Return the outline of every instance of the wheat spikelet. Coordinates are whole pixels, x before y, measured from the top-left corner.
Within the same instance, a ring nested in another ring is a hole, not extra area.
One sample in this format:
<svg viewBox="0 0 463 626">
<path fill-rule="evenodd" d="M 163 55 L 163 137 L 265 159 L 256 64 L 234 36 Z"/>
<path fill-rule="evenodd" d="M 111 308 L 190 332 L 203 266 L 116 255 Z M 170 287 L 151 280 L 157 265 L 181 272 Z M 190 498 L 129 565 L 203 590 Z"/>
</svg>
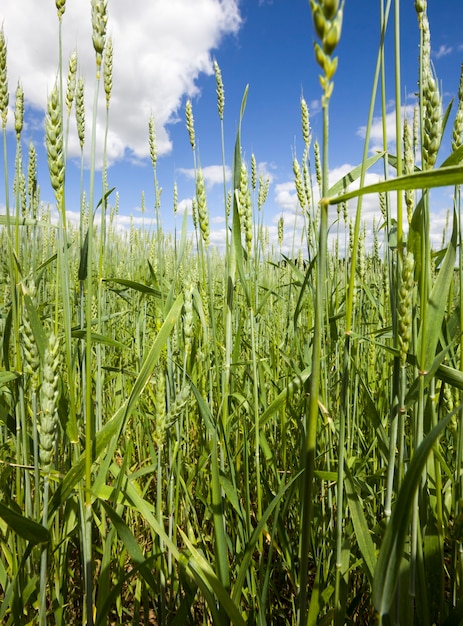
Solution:
<svg viewBox="0 0 463 626">
<path fill-rule="evenodd" d="M 317 184 L 321 193 L 322 183 L 322 171 L 321 162 L 320 149 L 318 141 L 316 140 L 313 147 L 314 151 L 315 169 Z"/>
<path fill-rule="evenodd" d="M 192 214 L 193 224 L 196 231 L 198 227 L 198 209 L 197 198 L 193 196 L 192 203 Z"/>
<path fill-rule="evenodd" d="M 58 16 L 61 21 L 63 15 L 64 15 L 65 10 L 66 0 L 55 0 L 55 3 L 57 11 Z"/>
<path fill-rule="evenodd" d="M 105 51 L 104 61 L 103 76 L 104 87 L 106 98 L 106 107 L 108 110 L 110 102 L 112 90 L 113 59 L 113 44 L 111 36 L 108 40 L 107 45 Z"/>
<path fill-rule="evenodd" d="M 41 391 L 41 404 L 42 410 L 39 425 L 39 447 L 40 459 L 42 466 L 43 472 L 49 472 L 52 463 L 58 420 L 57 416 L 58 380 L 59 356 L 59 342 L 56 336 L 52 333 L 49 338 L 47 346 L 45 350 L 44 357 L 43 375 Z"/>
<path fill-rule="evenodd" d="M 245 240 L 248 253 L 250 256 L 252 249 L 253 230 L 252 223 L 252 209 L 251 196 L 249 192 L 246 198 L 244 217 L 244 228 Z"/>
<path fill-rule="evenodd" d="M 304 98 L 302 96 L 300 102 L 301 110 L 302 130 L 302 134 L 305 146 L 307 151 L 308 151 L 311 142 L 310 121 L 309 112 L 307 104 Z"/>
<path fill-rule="evenodd" d="M 16 92 L 15 113 L 14 111 L 15 125 L 15 129 L 18 142 L 19 141 L 23 126 L 24 116 L 24 93 L 21 85 L 19 81 L 18 82 Z"/>
<path fill-rule="evenodd" d="M 341 34 L 343 17 L 343 9 L 344 3 L 339 7 L 339 0 L 310 0 L 310 4 L 315 31 L 321 42 L 321 46 L 316 42 L 314 43 L 315 55 L 317 62 L 323 70 L 324 75 L 320 77 L 320 82 L 324 91 L 323 97 L 325 101 L 329 99 L 331 95 L 333 87 L 331 80 L 336 72 L 338 59 L 332 58 L 332 54 L 339 42 Z"/>
<path fill-rule="evenodd" d="M 97 78 L 99 78 L 102 61 L 102 56 L 105 45 L 107 21 L 107 0 L 92 0 L 91 6 L 92 20 L 92 38 L 94 49 L 96 54 Z"/>
<path fill-rule="evenodd" d="M 0 31 L 0 112 L 2 119 L 2 125 L 3 129 L 6 127 L 8 111 L 9 96 L 7 74 L 7 47 L 4 35 L 3 27 Z"/>
<path fill-rule="evenodd" d="M 404 135 L 404 174 L 412 174 L 414 170 L 415 164 L 412 135 L 412 130 L 409 121 L 405 118 L 403 131 Z M 405 190 L 405 200 L 407 212 L 408 222 L 411 223 L 412 216 L 414 205 L 415 195 L 414 190 Z"/>
<path fill-rule="evenodd" d="M 151 161 L 154 169 L 156 168 L 157 158 L 156 132 L 155 119 L 152 114 L 149 119 L 149 144 Z"/>
<path fill-rule="evenodd" d="M 455 150 L 463 144 L 463 63 L 461 69 L 460 80 L 458 94 L 458 106 L 456 114 L 452 131 L 452 150 L 456 151 Z"/>
<path fill-rule="evenodd" d="M 77 56 L 77 52 L 74 50 L 69 60 L 68 69 L 67 81 L 66 96 L 65 100 L 66 104 L 67 115 L 69 116 L 72 108 L 72 106 L 76 92 L 76 85 L 77 63 L 78 61 Z"/>
<path fill-rule="evenodd" d="M 281 216 L 278 221 L 278 243 L 280 248 L 282 247 L 284 236 L 284 218 L 285 217 Z"/>
<path fill-rule="evenodd" d="M 26 197 L 26 179 L 22 167 L 22 147 L 20 142 L 18 141 L 16 153 L 15 164 L 15 174 L 13 182 L 13 188 L 15 195 L 17 194 L 21 208 L 22 217 L 26 217 L 26 210 L 27 206 Z"/>
<path fill-rule="evenodd" d="M 184 305 L 183 328 L 184 339 L 185 349 L 185 354 L 189 355 L 191 351 L 191 347 L 194 334 L 193 325 L 193 287 L 191 283 L 185 286 L 184 293 Z"/>
<path fill-rule="evenodd" d="M 258 210 L 260 211 L 262 207 L 265 203 L 267 199 L 270 185 L 270 179 L 268 178 L 264 179 L 262 173 L 259 178 L 258 202 Z"/>
<path fill-rule="evenodd" d="M 226 216 L 230 218 L 232 204 L 233 198 L 233 194 L 231 190 L 230 189 L 227 193 L 226 208 Z"/>
<path fill-rule="evenodd" d="M 257 166 L 256 159 L 254 153 L 251 156 L 251 187 L 253 191 L 255 191 L 257 186 Z"/>
<path fill-rule="evenodd" d="M 82 151 L 84 145 L 85 139 L 85 112 L 84 93 L 85 87 L 83 78 L 79 77 L 77 84 L 76 93 L 76 109 L 75 107 L 76 116 L 77 128 L 80 146 Z"/>
<path fill-rule="evenodd" d="M 427 11 L 427 1 L 425 0 L 415 0 L 414 4 L 415 8 L 415 9 L 418 14 L 419 15 Z"/>
<path fill-rule="evenodd" d="M 244 218 L 244 212 L 247 200 L 247 196 L 249 192 L 248 179 L 248 173 L 246 165 L 243 159 L 241 162 L 240 179 L 240 185 L 238 195 L 238 210 L 240 218 Z"/>
<path fill-rule="evenodd" d="M 201 169 L 200 169 L 197 176 L 196 185 L 197 213 L 198 211 L 199 224 L 204 243 L 207 247 L 209 244 L 210 229 L 209 226 L 209 218 L 207 204 L 204 178 Z"/>
<path fill-rule="evenodd" d="M 159 449 L 163 447 L 165 440 L 165 436 L 167 425 L 166 398 L 166 384 L 165 375 L 163 369 L 160 367 L 156 370 L 155 381 L 156 386 L 155 391 L 156 424 L 153 437 Z"/>
<path fill-rule="evenodd" d="M 62 117 L 60 113 L 60 100 L 56 84 L 48 100 L 48 112 L 45 125 L 46 133 L 46 144 L 51 184 L 54 190 L 57 204 L 61 204 L 63 190 L 64 176 L 63 139 L 62 124 Z"/>
<path fill-rule="evenodd" d="M 422 141 L 423 163 L 423 169 L 429 169 L 434 166 L 440 144 L 442 132 L 442 103 L 436 79 L 433 74 L 431 59 L 431 54 L 430 31 L 428 18 L 425 12 L 419 13 L 421 22 L 422 36 L 422 47 L 421 56 L 422 60 L 420 81 L 423 101 L 421 104 L 423 112 L 423 134 Z"/>
<path fill-rule="evenodd" d="M 400 357 L 401 365 L 405 366 L 411 336 L 412 320 L 413 287 L 414 283 L 414 257 L 409 251 L 404 258 L 402 272 L 402 278 L 399 291 L 398 314 L 398 334 Z"/>
<path fill-rule="evenodd" d="M 178 210 L 178 189 L 177 184 L 178 183 L 174 182 L 173 191 L 173 209 L 174 215 L 176 215 Z"/>
<path fill-rule="evenodd" d="M 195 150 L 195 137 L 194 120 L 192 108 L 192 104 L 189 98 L 186 103 L 186 124 L 189 135 L 190 143 L 192 150 Z"/>
<path fill-rule="evenodd" d="M 307 200 L 307 206 L 309 207 L 311 202 L 312 196 L 312 183 L 309 170 L 308 148 L 306 147 L 304 151 L 302 162 L 302 168 L 304 188 L 305 193 Z"/>
<path fill-rule="evenodd" d="M 295 184 L 299 205 L 303 209 L 307 206 L 308 202 L 305 192 L 305 188 L 299 163 L 296 157 L 293 160 L 293 171 L 295 179 Z"/>
<path fill-rule="evenodd" d="M 27 307 L 24 307 L 23 311 L 22 326 L 23 331 L 21 335 L 24 367 L 25 372 L 30 375 L 31 387 L 33 391 L 37 391 L 39 387 L 40 377 L 40 360 L 38 348 L 32 328 Z M 35 282 L 31 281 L 27 289 L 23 289 L 30 297 L 34 305 L 35 304 L 36 294 Z"/>
<path fill-rule="evenodd" d="M 214 60 L 214 67 L 216 82 L 217 103 L 219 116 L 223 122 L 224 112 L 224 91 L 221 72 L 220 68 L 216 60 Z"/>
<path fill-rule="evenodd" d="M 251 253 L 252 243 L 252 208 L 251 195 L 249 187 L 249 178 L 247 168 L 243 159 L 241 162 L 240 181 L 240 185 L 238 193 L 238 211 L 240 216 L 242 229 L 244 233 L 248 253 Z"/>
<path fill-rule="evenodd" d="M 29 147 L 27 188 L 28 192 L 30 213 L 35 220 L 37 216 L 38 202 L 37 171 L 37 156 L 34 144 L 30 141 Z"/>
</svg>

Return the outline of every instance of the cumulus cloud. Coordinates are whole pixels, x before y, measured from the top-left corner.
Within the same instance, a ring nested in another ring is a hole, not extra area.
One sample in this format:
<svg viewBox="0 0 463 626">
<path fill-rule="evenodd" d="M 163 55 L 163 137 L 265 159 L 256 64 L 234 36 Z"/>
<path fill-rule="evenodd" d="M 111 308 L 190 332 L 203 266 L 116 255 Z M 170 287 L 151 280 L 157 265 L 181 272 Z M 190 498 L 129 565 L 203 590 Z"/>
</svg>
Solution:
<svg viewBox="0 0 463 626">
<path fill-rule="evenodd" d="M 298 209 L 298 203 L 296 191 L 294 181 L 289 181 L 275 185 L 275 202 L 278 207 L 280 207 L 283 212 L 292 213 L 296 213 Z"/>
<path fill-rule="evenodd" d="M 309 106 L 309 112 L 311 116 L 315 116 L 316 115 L 322 111 L 321 100 L 317 99 L 314 99 L 310 101 Z"/>
<path fill-rule="evenodd" d="M 218 184 L 223 184 L 223 169 L 222 165 L 209 165 L 211 166 L 202 167 L 201 170 L 207 187 L 211 187 Z M 180 168 L 176 170 L 187 178 L 194 180 L 195 176 L 195 170 L 192 168 Z M 231 181 L 231 168 L 226 165 L 225 170 L 226 181 Z"/>
<path fill-rule="evenodd" d="M 192 214 L 192 198 L 185 198 L 178 202 L 178 204 L 177 213 L 180 215 L 184 215 L 185 211 L 191 216 Z"/>
<path fill-rule="evenodd" d="M 271 184 L 273 182 L 274 176 L 272 172 L 276 170 L 277 166 L 273 163 L 263 162 L 257 163 L 257 173 L 259 177 L 262 176 L 264 181 L 268 180 Z"/>
<path fill-rule="evenodd" d="M 156 121 L 158 155 L 167 153 L 172 149 L 167 128 L 177 117 L 177 111 L 184 95 L 194 96 L 197 92 L 196 80 L 201 73 L 212 74 L 211 52 L 218 48 L 224 36 L 236 33 L 242 24 L 237 0 L 172 0 L 168 2 L 139 0 L 111 0 L 108 5 L 107 35 L 112 37 L 114 46 L 113 89 L 110 112 L 111 126 L 108 147 L 110 162 L 128 155 L 137 160 L 148 155 L 147 131 L 149 115 L 154 114 Z M 8 46 L 8 72 L 10 91 L 14 92 L 18 79 L 23 87 L 27 104 L 42 113 L 45 109 L 47 98 L 55 83 L 58 70 L 58 22 L 55 3 L 32 0 L 21 0 L 21 2 L 5 2 L 0 10 L 0 16 Z M 95 58 L 92 44 L 90 2 L 68 1 L 62 22 L 63 64 L 66 75 L 68 60 L 73 50 L 77 49 L 79 64 L 78 73 L 84 77 L 86 84 L 87 127 L 89 127 L 95 80 Z M 101 93 L 98 127 L 101 137 L 103 132 L 105 101 Z M 71 130 L 69 148 L 71 155 L 80 153 L 75 131 Z"/>
<path fill-rule="evenodd" d="M 217 185 L 223 185 L 223 165 L 210 165 L 201 168 L 202 173 L 207 187 L 211 188 Z M 271 184 L 274 178 L 272 171 L 277 168 L 274 164 L 270 164 L 266 162 L 259 162 L 257 165 L 257 173 L 258 177 L 262 176 L 264 181 L 268 180 Z M 195 179 L 195 172 L 194 168 L 178 168 L 177 171 L 188 179 L 193 180 Z M 232 170 L 230 166 L 225 166 L 225 174 L 226 182 L 231 182 Z"/>
<path fill-rule="evenodd" d="M 378 150 L 382 150 L 383 140 L 383 120 L 381 116 L 373 117 L 373 120 L 370 132 L 370 142 L 372 151 Z M 396 117 L 395 109 L 387 113 L 385 118 L 386 130 L 386 137 L 391 147 L 395 149 Z M 402 119 L 408 118 L 411 122 L 413 118 L 414 108 L 414 104 L 409 104 L 402 106 Z M 357 135 L 362 138 L 365 138 L 366 134 L 366 126 L 360 126 L 357 131 Z"/>
<path fill-rule="evenodd" d="M 453 47 L 442 44 L 439 48 L 434 54 L 434 56 L 438 59 L 442 58 L 442 57 L 450 55 L 453 51 Z"/>
</svg>

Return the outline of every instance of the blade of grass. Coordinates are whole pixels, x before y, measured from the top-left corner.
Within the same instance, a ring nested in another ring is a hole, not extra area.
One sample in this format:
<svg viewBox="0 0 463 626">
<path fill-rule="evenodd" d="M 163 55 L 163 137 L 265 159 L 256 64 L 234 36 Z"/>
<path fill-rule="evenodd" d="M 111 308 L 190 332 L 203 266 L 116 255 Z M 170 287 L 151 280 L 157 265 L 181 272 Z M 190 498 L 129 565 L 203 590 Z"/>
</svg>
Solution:
<svg viewBox="0 0 463 626">
<path fill-rule="evenodd" d="M 345 487 L 353 525 L 355 534 L 360 551 L 362 555 L 368 579 L 371 585 L 373 583 L 376 560 L 375 546 L 371 537 L 371 533 L 365 516 L 362 501 L 355 486 L 351 472 L 348 467 L 345 467 Z"/>
<path fill-rule="evenodd" d="M 2 503 L 0 503 L 0 517 L 7 523 L 10 528 L 21 537 L 34 545 L 41 543 L 48 543 L 50 540 L 50 531 L 42 525 L 24 516 Z"/>
<path fill-rule="evenodd" d="M 423 373 L 426 373 L 434 361 L 437 344 L 440 336 L 443 318 L 446 310 L 448 293 L 453 280 L 456 257 L 457 235 L 457 219 L 454 211 L 454 217 L 451 241 L 449 243 L 445 257 L 431 291 L 426 309 L 426 323 L 423 322 L 420 328 L 418 338 L 418 345 L 423 347 L 418 356 L 418 366 Z"/>
<path fill-rule="evenodd" d="M 359 189 L 348 192 L 335 197 L 324 197 L 321 202 L 330 205 L 334 205 L 345 202 L 353 198 L 369 194 L 376 194 L 394 191 L 422 189 L 428 189 L 438 187 L 459 185 L 463 183 L 463 166 L 450 166 L 431 170 L 421 171 L 365 186 Z"/>
<path fill-rule="evenodd" d="M 386 615 L 389 611 L 393 600 L 399 573 L 405 541 L 408 531 L 414 500 L 414 496 L 421 481 L 422 473 L 428 458 L 437 439 L 449 423 L 453 414 L 452 412 L 439 422 L 426 437 L 416 451 L 410 463 L 395 504 L 381 547 L 374 574 L 373 587 L 373 599 L 374 605 L 380 616 Z"/>
</svg>

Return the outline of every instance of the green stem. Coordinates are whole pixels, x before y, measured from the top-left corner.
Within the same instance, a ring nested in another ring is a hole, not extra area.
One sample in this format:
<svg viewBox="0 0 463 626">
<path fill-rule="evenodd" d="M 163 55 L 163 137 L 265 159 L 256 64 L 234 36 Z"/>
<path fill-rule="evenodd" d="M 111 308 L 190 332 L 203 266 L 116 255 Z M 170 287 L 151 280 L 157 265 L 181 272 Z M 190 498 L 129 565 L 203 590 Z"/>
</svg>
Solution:
<svg viewBox="0 0 463 626">
<path fill-rule="evenodd" d="M 257 498 L 257 520 L 260 521 L 262 517 L 262 499 L 261 476 L 260 449 L 260 435 L 258 386 L 257 357 L 256 332 L 256 322 L 254 310 L 251 308 L 250 313 L 251 335 L 251 350 L 253 381 L 254 418 L 255 439 L 254 446 L 256 480 Z M 262 550 L 263 544 L 261 534 L 258 541 L 259 551 L 262 555 Z"/>
<path fill-rule="evenodd" d="M 85 525 L 83 534 L 84 540 L 84 560 L 86 607 L 86 618 L 89 626 L 93 626 L 93 587 L 92 564 L 92 474 L 94 435 L 95 434 L 93 408 L 92 353 L 92 328 L 93 312 L 92 308 L 93 292 L 93 228 L 95 173 L 97 114 L 98 97 L 101 72 L 97 71 L 94 96 L 91 147 L 90 185 L 88 231 L 87 266 L 86 321 L 85 366 L 85 511 Z"/>
<path fill-rule="evenodd" d="M 357 206 L 354 228 L 354 233 L 351 259 L 349 285 L 347 290 L 346 313 L 346 334 L 351 333 L 352 329 L 353 303 L 354 297 L 357 254 L 359 242 L 363 196 L 359 196 Z M 376 96 L 378 85 L 384 45 L 384 41 L 387 23 L 390 10 L 391 0 L 388 0 L 384 14 L 384 19 L 382 23 L 380 46 L 378 53 L 374 77 L 366 130 L 362 162 L 362 164 L 366 164 L 370 147 L 370 133 L 373 120 Z M 359 182 L 360 188 L 364 186 L 366 171 L 366 167 L 362 167 Z"/>
<path fill-rule="evenodd" d="M 343 545 L 342 541 L 343 531 L 343 520 L 344 512 L 343 507 L 344 485 L 345 436 L 346 424 L 349 417 L 350 409 L 350 391 L 348 382 L 349 380 L 348 376 L 344 375 L 342 381 L 342 386 L 341 395 L 342 399 L 339 428 L 338 459 L 338 467 L 336 489 L 336 566 L 335 589 L 335 616 L 336 624 L 341 623 L 343 616 L 341 606 L 341 581 L 342 553 Z M 349 372 L 350 368 L 349 364 L 351 356 L 351 335 L 346 335 L 345 339 L 343 372 Z"/>
<path fill-rule="evenodd" d="M 45 546 L 42 551 L 41 555 L 40 572 L 40 593 L 39 616 L 39 620 L 40 626 L 46 626 L 47 622 L 46 592 L 47 582 L 47 560 L 48 548 Z M 43 517 L 42 524 L 46 529 L 48 526 L 48 510 L 49 488 L 49 475 L 46 471 L 44 479 L 43 512 Z"/>
<path fill-rule="evenodd" d="M 319 404 L 321 372 L 321 350 L 324 325 L 324 313 L 326 286 L 327 237 L 328 229 L 328 205 L 322 201 L 320 207 L 319 243 L 317 265 L 317 278 L 315 298 L 314 327 L 312 354 L 312 369 L 310 383 L 310 393 L 305 423 L 305 440 L 303 450 L 303 465 L 301 526 L 300 559 L 301 566 L 300 575 L 299 624 L 305 624 L 308 610 L 308 570 L 312 516 L 317 428 Z M 329 129 L 328 98 L 323 98 L 323 154 L 322 177 L 322 198 L 326 197 L 326 193 L 328 189 L 328 135 Z"/>
<path fill-rule="evenodd" d="M 396 129 L 396 138 L 397 172 L 397 176 L 401 176 L 403 172 L 402 169 L 402 151 L 401 147 L 402 133 L 401 87 L 400 56 L 400 0 L 395 0 L 394 28 L 395 28 L 394 38 L 395 46 L 395 95 Z M 403 235 L 403 195 L 401 191 L 397 191 L 397 245 L 400 257 L 402 255 Z"/>
</svg>

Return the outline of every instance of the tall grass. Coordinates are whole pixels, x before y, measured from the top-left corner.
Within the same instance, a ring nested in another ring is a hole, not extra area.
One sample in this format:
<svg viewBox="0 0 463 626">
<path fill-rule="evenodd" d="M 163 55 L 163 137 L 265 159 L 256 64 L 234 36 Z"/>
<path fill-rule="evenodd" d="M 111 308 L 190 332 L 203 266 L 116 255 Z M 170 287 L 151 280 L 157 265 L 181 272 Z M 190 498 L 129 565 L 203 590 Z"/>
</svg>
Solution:
<svg viewBox="0 0 463 626">
<path fill-rule="evenodd" d="M 415 2 L 421 37 L 416 121 L 403 123 L 400 102 L 400 2 L 381 3 L 377 58 L 362 162 L 341 180 L 329 187 L 329 102 L 336 97 L 336 45 L 341 35 L 343 5 L 329 0 L 309 2 L 317 38 L 315 55 L 322 71 L 323 137 L 312 144 L 308 106 L 301 100 L 302 159 L 294 155 L 295 187 L 305 225 L 290 257 L 268 241 L 263 214 L 269 185 L 243 157 L 241 127 L 249 91 L 243 94 L 234 150 L 225 145 L 225 85 L 215 62 L 227 237 L 223 254 L 209 246 L 209 214 L 191 101 L 185 111 L 196 177 L 192 234 L 186 213 L 173 238 L 161 228 L 155 119 L 146 120 L 156 199 L 156 229 L 116 230 L 117 196 L 110 187 L 105 158 L 101 193 L 95 185 L 96 109 L 102 86 L 106 96 L 106 145 L 112 82 L 112 43 L 106 42 L 107 3 L 91 2 L 96 66 L 94 113 L 90 121 L 91 173 L 88 191 L 81 180 L 79 225 L 67 220 L 65 182 L 70 114 L 75 107 L 81 149 L 85 143 L 84 82 L 76 76 L 76 55 L 70 58 L 65 94 L 60 46 L 58 53 L 59 78 L 50 95 L 45 125 L 48 165 L 60 221 L 54 223 L 38 194 L 36 152 L 31 146 L 27 168 L 22 158 L 23 89 L 16 89 L 16 168 L 8 172 L 6 122 L 8 109 L 7 50 L 3 30 L 0 37 L 0 103 L 4 142 L 5 214 L 0 217 L 1 263 L 0 476 L 0 622 L 7 624 L 304 624 L 355 623 L 454 624 L 463 621 L 462 473 L 463 453 L 461 394 L 463 390 L 461 216 L 460 185 L 463 181 L 463 90 L 446 112 L 429 57 L 430 35 L 425 2 Z M 383 152 L 369 157 L 369 134 L 377 101 L 385 114 L 386 31 L 391 11 L 394 17 L 396 136 L 393 142 L 384 134 Z M 431 249 L 432 187 L 454 186 L 454 215 L 440 250 Z M 379 203 L 371 250 L 366 248 L 361 199 L 372 193 Z M 367 169 L 382 164 L 385 181 L 365 186 Z M 330 250 L 327 235 L 335 221 L 339 244 Z M 66 18 L 64 1 L 57 2 L 58 29 Z M 234 174 L 228 186 L 225 170 L 229 151 Z M 451 122 L 451 149 L 442 139 Z M 355 218 L 350 217 L 347 203 L 356 199 Z"/>
</svg>

